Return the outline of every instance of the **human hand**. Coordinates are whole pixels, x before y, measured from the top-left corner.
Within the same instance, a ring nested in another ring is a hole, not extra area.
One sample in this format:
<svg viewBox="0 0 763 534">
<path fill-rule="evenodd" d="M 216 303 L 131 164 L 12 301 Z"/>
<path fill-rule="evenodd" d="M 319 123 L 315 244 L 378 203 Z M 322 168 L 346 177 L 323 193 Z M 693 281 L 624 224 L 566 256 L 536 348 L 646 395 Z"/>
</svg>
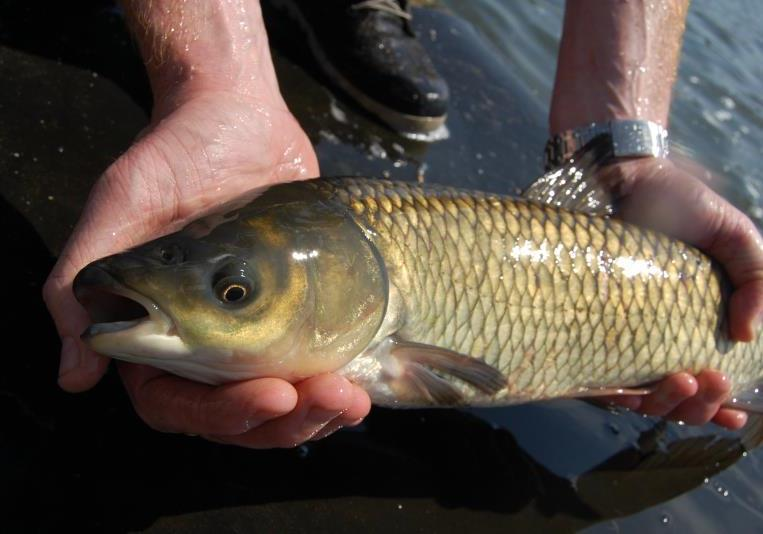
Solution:
<svg viewBox="0 0 763 534">
<path fill-rule="evenodd" d="M 308 139 L 276 91 L 259 91 L 263 98 L 212 90 L 176 96 L 158 106 L 153 123 L 133 146 L 112 165 L 95 184 L 77 226 L 44 287 L 44 297 L 63 341 L 59 383 L 64 390 L 75 392 L 89 389 L 100 380 L 109 360 L 90 351 L 78 338 L 90 321 L 72 293 L 72 281 L 77 272 L 89 262 L 136 245 L 180 227 L 211 208 L 251 190 L 280 182 L 317 176 L 318 162 Z M 340 376 L 326 375 L 315 377 L 294 386 L 280 379 L 262 379 L 215 387 L 194 383 L 142 365 L 120 364 L 120 372 L 138 414 L 156 430 L 204 435 L 219 441 L 251 447 L 284 447 L 329 434 L 342 426 L 357 424 L 371 408 L 367 393 Z"/>
<path fill-rule="evenodd" d="M 648 158 L 619 162 L 604 169 L 601 179 L 610 186 L 619 200 L 619 216 L 628 221 L 672 235 L 698 247 L 722 265 L 735 289 L 729 301 L 729 332 L 732 339 L 743 342 L 753 341 L 763 315 L 763 242 L 757 229 L 751 220 L 705 184 L 669 160 Z M 741 428 L 746 423 L 747 414 L 742 411 L 722 407 L 733 387 L 722 373 L 707 370 L 694 377 L 687 373 L 679 373 L 668 377 L 658 384 L 654 392 L 645 396 L 616 396 L 607 400 L 645 414 L 661 416 L 691 424 L 703 424 L 709 421 L 733 429 Z"/>
</svg>

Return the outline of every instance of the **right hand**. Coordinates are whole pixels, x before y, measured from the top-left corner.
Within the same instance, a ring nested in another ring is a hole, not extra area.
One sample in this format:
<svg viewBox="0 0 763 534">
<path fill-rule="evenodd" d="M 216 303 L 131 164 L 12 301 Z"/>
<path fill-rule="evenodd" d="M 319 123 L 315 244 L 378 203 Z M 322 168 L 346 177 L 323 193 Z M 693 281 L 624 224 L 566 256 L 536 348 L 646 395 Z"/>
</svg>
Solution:
<svg viewBox="0 0 763 534">
<path fill-rule="evenodd" d="M 105 172 L 94 186 L 76 228 L 44 286 L 43 295 L 63 342 L 59 380 L 60 387 L 73 393 L 89 389 L 99 381 L 108 366 L 108 359 L 89 350 L 78 337 L 91 321 L 72 293 L 72 278 L 89 262 L 176 230 L 205 211 L 253 189 L 318 175 L 318 166 L 313 147 L 275 89 L 259 93 L 273 96 L 263 99 L 221 91 L 187 94 L 164 107 L 138 141 Z M 320 375 L 295 385 L 279 379 L 260 379 L 213 387 L 186 380 L 146 366 L 122 363 L 119 370 L 137 412 L 145 422 L 157 430 L 202 435 L 216 441 L 251 447 L 289 447 L 329 434 L 339 428 L 359 423 L 371 408 L 367 393 L 338 375 Z"/>
<path fill-rule="evenodd" d="M 729 298 L 728 320 L 730 338 L 740 342 L 755 342 L 763 316 L 763 240 L 755 225 L 749 218 L 700 180 L 669 160 L 645 158 L 624 161 L 605 167 L 602 179 L 617 192 L 621 218 L 630 222 L 671 235 L 696 246 L 722 265 L 735 289 Z M 686 373 L 677 373 L 662 380 L 653 393 L 642 397 L 638 396 L 613 397 L 608 400 L 637 411 L 697 425 L 712 422 L 731 429 L 743 428 L 747 420 L 746 412 L 724 406 L 734 385 L 721 373 L 707 369 L 696 376 Z"/>
</svg>

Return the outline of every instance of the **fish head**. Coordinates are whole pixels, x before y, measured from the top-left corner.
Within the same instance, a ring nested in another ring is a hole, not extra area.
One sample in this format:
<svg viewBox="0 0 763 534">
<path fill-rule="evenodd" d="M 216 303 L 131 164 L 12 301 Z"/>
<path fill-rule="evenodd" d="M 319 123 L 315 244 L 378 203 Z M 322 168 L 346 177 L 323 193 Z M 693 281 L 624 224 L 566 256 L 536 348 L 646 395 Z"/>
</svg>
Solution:
<svg viewBox="0 0 763 534">
<path fill-rule="evenodd" d="M 74 293 L 95 321 L 82 336 L 94 351 L 119 359 L 151 365 L 195 380 L 214 384 L 259 377 L 276 377 L 292 381 L 341 368 L 370 344 L 383 321 L 387 303 L 387 279 L 384 265 L 375 247 L 348 212 L 315 199 L 287 200 L 267 194 L 246 207 L 218 219 L 213 226 L 200 220 L 181 231 L 125 252 L 101 259 L 85 267 L 74 280 Z"/>
</svg>

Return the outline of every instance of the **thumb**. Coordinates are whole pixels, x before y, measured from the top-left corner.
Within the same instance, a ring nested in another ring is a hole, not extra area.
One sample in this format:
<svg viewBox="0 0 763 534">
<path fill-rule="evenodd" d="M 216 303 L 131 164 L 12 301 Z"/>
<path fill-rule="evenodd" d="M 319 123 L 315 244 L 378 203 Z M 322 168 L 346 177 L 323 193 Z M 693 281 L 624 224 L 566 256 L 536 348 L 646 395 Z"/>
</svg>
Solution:
<svg viewBox="0 0 763 534">
<path fill-rule="evenodd" d="M 731 338 L 740 341 L 748 342 L 754 340 L 763 318 L 763 280 L 751 280 L 735 289 L 730 299 L 729 322 L 729 329 Z"/>
<path fill-rule="evenodd" d="M 43 298 L 50 312 L 62 341 L 61 357 L 58 381 L 61 388 L 70 392 L 80 392 L 92 388 L 103 376 L 108 366 L 109 359 L 93 352 L 80 340 L 80 335 L 90 323 L 88 314 L 75 298 L 72 289 L 72 282 L 77 270 L 64 251 L 43 287 Z"/>
</svg>

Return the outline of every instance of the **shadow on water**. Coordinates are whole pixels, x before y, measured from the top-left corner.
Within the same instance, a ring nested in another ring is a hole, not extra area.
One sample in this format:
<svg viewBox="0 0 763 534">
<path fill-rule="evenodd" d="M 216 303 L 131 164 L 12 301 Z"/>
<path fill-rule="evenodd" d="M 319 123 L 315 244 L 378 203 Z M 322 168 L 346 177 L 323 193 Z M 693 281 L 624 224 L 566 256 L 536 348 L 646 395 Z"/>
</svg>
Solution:
<svg viewBox="0 0 763 534">
<path fill-rule="evenodd" d="M 53 23 L 35 9 L 1 2 L 2 44 L 36 55 L 0 47 L 0 216 L 3 226 L 2 298 L 11 315 L 4 323 L 5 339 L 21 345 L 0 359 L 0 472 L 0 496 L 5 512 L 0 519 L 0 532 L 65 530 L 111 532 L 146 530 L 153 532 L 288 531 L 492 531 L 519 530 L 570 531 L 637 512 L 692 489 L 741 458 L 745 449 L 735 435 L 705 436 L 678 432 L 673 424 L 652 426 L 638 418 L 626 419 L 630 430 L 609 441 L 609 452 L 599 443 L 600 418 L 608 414 L 579 403 L 485 411 L 395 411 L 376 409 L 361 427 L 293 450 L 251 451 L 216 445 L 197 438 L 157 434 L 140 423 L 113 371 L 91 393 L 66 395 L 55 386 L 59 341 L 38 292 L 97 175 L 126 148 L 145 122 L 145 114 L 110 81 L 37 55 L 99 70 L 140 101 L 140 83 L 108 62 L 112 50 L 121 50 L 124 33 L 77 35 L 77 24 L 88 25 L 106 12 L 100 3 L 60 36 L 41 38 Z M 438 11 L 417 13 L 417 22 L 437 54 L 444 72 L 457 88 L 450 140 L 430 146 L 405 141 L 377 125 L 323 88 L 304 51 L 283 45 L 278 67 L 286 97 L 317 145 L 325 173 L 374 172 L 413 180 L 427 163 L 426 178 L 472 187 L 507 190 L 533 175 L 534 155 L 517 164 L 517 176 L 496 180 L 506 168 L 500 149 L 515 141 L 517 153 L 535 154 L 540 122 L 529 99 L 504 73 L 498 60 L 480 48 L 479 35 L 465 23 Z M 554 437 L 575 434 L 575 445 L 594 450 L 587 459 L 571 454 L 573 444 Z M 492 106 L 513 110 L 518 125 L 495 119 Z M 572 455 L 564 465 L 548 461 L 544 447 L 554 456 Z M 101 37 L 106 41 L 99 54 L 88 52 Z M 134 49 L 124 61 L 135 64 Z M 269 24 L 290 24 L 276 17 Z M 295 33 L 278 32 L 285 41 Z"/>
</svg>

